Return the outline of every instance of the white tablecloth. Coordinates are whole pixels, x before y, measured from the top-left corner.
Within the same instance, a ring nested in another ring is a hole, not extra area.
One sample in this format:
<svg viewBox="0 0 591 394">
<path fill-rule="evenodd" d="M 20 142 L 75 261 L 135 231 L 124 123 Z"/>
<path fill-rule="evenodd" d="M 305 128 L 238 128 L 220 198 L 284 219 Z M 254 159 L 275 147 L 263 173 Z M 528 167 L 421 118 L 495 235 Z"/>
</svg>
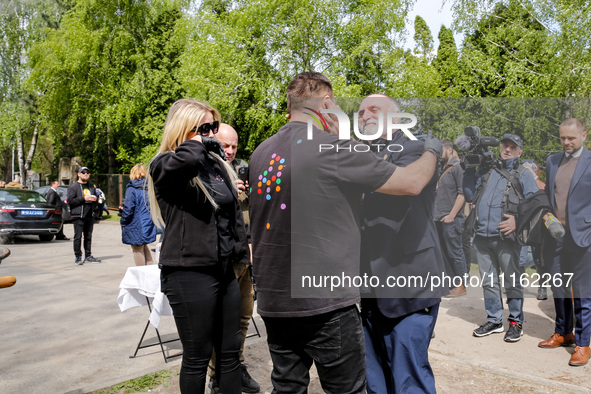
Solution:
<svg viewBox="0 0 591 394">
<path fill-rule="evenodd" d="M 160 285 L 160 270 L 157 264 L 151 265 L 129 267 L 119 286 L 120 289 L 117 301 L 121 311 L 123 312 L 128 309 L 147 305 L 146 297 L 150 297 L 152 304 L 152 311 L 149 318 L 150 323 L 155 327 L 158 327 L 161 316 L 166 315 L 171 316 L 172 312 L 167 297 L 161 292 Z"/>
</svg>

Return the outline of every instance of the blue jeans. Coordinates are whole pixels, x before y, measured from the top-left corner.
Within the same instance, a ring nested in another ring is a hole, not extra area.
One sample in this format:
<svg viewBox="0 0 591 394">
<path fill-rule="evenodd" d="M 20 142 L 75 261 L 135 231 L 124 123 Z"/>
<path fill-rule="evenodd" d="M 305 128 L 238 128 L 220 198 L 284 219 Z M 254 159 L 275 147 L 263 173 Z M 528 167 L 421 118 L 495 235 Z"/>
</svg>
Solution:
<svg viewBox="0 0 591 394">
<path fill-rule="evenodd" d="M 384 316 L 375 308 L 365 312 L 363 317 L 366 346 L 367 380 L 367 390 L 368 394 L 401 393 L 436 393 L 435 381 L 428 357 L 428 349 L 438 314 L 439 303 L 428 308 L 397 318 L 388 318 Z"/>
<path fill-rule="evenodd" d="M 466 272 L 467 266 L 463 250 L 462 235 L 464 227 L 464 218 L 456 218 L 452 223 L 436 222 L 436 226 L 438 231 L 440 241 L 445 261 L 445 267 L 447 275 L 454 277 L 463 277 Z"/>
<path fill-rule="evenodd" d="M 271 379 L 274 388 L 272 393 L 307 393 L 310 379 L 309 370 L 313 362 L 316 367 L 322 388 L 325 393 L 343 394 L 348 393 L 365 393 L 365 374 L 364 339 L 360 316 L 355 305 L 320 315 L 306 317 L 280 318 L 263 317 L 266 326 L 269 350 L 273 364 Z"/>
<path fill-rule="evenodd" d="M 499 274 L 503 273 L 503 285 L 507 293 L 507 302 L 509 309 L 509 322 L 523 323 L 523 290 L 520 279 L 525 270 L 519 266 L 520 246 L 517 242 L 509 240 L 503 240 L 499 237 L 483 237 L 477 235 L 474 239 L 474 252 L 476 256 L 480 272 L 484 297 L 484 303 L 488 321 L 498 324 L 502 322 L 503 312 L 503 300 Z"/>
</svg>

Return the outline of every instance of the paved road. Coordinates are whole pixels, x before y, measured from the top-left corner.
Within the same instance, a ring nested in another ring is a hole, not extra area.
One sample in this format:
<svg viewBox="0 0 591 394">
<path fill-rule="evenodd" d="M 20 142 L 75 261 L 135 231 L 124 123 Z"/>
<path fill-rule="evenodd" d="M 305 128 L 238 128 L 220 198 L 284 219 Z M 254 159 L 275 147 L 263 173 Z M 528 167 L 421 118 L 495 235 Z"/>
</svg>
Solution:
<svg viewBox="0 0 591 394">
<path fill-rule="evenodd" d="M 88 392 L 152 372 L 177 366 L 181 360 L 177 358 L 165 363 L 157 347 L 140 350 L 138 358 L 130 359 L 148 317 L 148 308 L 137 308 L 121 313 L 116 302 L 119 283 L 127 267 L 133 265 L 130 246 L 121 245 L 119 224 L 114 222 L 101 222 L 94 227 L 93 256 L 103 259 L 103 264 L 75 265 L 71 241 L 40 242 L 37 237 L 21 237 L 11 246 L 12 255 L 0 264 L 0 276 L 12 275 L 17 277 L 17 284 L 13 288 L 0 289 L 1 310 L 0 339 L 3 348 L 0 354 L 0 393 L 55 393 Z M 503 342 L 501 333 L 480 339 L 472 337 L 471 331 L 485 320 L 480 289 L 471 288 L 467 297 L 443 300 L 431 350 L 432 359 L 440 392 L 468 391 L 473 378 L 484 375 L 492 384 L 483 391 L 496 392 L 494 381 L 515 382 L 517 388 L 543 387 L 545 392 L 567 392 L 591 390 L 590 366 L 574 368 L 567 365 L 573 347 L 548 350 L 537 348 L 536 343 L 551 334 L 553 327 L 553 308 L 551 300 L 537 302 L 532 291 L 525 301 L 525 336 L 516 344 Z M 270 388 L 268 372 L 270 365 L 264 339 L 252 338 L 247 341 L 247 353 L 252 356 L 250 370 L 265 388 Z M 165 340 L 177 336 L 172 317 L 164 317 L 159 328 Z M 179 342 L 169 344 L 170 355 L 180 350 Z M 65 235 L 73 236 L 72 225 L 66 225 Z M 152 340 L 156 335 L 151 326 L 147 336 Z M 178 392 L 172 387 L 165 392 Z M 260 328 L 264 328 L 261 321 L 257 320 Z"/>
<path fill-rule="evenodd" d="M 148 317 L 148 308 L 137 308 L 121 313 L 117 304 L 118 287 L 127 267 L 133 265 L 131 247 L 122 244 L 119 223 L 106 221 L 95 224 L 92 255 L 103 260 L 101 264 L 75 265 L 71 241 L 40 242 L 37 237 L 20 237 L 9 247 L 13 252 L 0 266 L 0 276 L 13 275 L 18 279 L 15 286 L 0 290 L 2 321 L 0 331 L 2 350 L 0 358 L 0 393 L 61 393 L 80 390 L 87 391 L 105 386 L 179 363 L 178 359 L 165 364 L 162 355 L 158 355 L 156 347 L 140 350 L 140 357 L 130 360 Z M 176 332 L 172 318 L 163 318 L 160 331 L 168 339 Z M 64 231 L 68 237 L 73 237 L 73 227 L 69 223 Z M 148 337 L 154 337 L 155 331 L 150 328 Z M 171 343 L 174 348 L 178 343 Z"/>
</svg>

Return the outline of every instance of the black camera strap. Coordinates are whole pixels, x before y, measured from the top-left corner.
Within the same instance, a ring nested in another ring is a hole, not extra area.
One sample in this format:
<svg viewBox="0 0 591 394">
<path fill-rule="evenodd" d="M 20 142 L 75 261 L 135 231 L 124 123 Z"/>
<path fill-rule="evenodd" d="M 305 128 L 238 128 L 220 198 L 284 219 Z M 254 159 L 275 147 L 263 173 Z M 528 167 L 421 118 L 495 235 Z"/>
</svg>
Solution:
<svg viewBox="0 0 591 394">
<path fill-rule="evenodd" d="M 501 175 L 506 178 L 518 195 L 520 199 L 524 199 L 523 191 L 519 180 L 526 167 L 520 166 L 516 171 L 510 172 L 503 168 L 499 168 L 495 167 L 494 169 Z M 507 193 L 505 193 L 505 194 L 503 199 L 505 203 Z"/>
</svg>

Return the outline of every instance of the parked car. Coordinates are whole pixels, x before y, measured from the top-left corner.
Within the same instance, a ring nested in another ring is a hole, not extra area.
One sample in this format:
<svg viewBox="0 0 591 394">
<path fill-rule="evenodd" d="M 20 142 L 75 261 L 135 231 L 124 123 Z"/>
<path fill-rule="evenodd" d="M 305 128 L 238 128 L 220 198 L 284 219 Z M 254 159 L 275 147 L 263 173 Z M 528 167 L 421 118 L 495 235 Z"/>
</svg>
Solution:
<svg viewBox="0 0 591 394">
<path fill-rule="evenodd" d="M 60 198 L 65 204 L 62 210 L 62 216 L 65 223 L 71 223 L 71 218 L 70 208 L 67 202 L 67 194 L 68 186 L 58 186 L 57 192 Z M 43 186 L 34 190 L 39 193 L 45 198 L 47 199 L 47 194 L 51 186 L 47 185 L 48 186 Z"/>
<path fill-rule="evenodd" d="M 47 203 L 46 199 L 39 192 L 23 189 L 8 189 L 0 189 L 0 236 L 5 239 L 17 235 L 38 235 L 41 241 L 51 241 L 58 232 L 63 224 L 62 212 L 54 206 Z"/>
</svg>

